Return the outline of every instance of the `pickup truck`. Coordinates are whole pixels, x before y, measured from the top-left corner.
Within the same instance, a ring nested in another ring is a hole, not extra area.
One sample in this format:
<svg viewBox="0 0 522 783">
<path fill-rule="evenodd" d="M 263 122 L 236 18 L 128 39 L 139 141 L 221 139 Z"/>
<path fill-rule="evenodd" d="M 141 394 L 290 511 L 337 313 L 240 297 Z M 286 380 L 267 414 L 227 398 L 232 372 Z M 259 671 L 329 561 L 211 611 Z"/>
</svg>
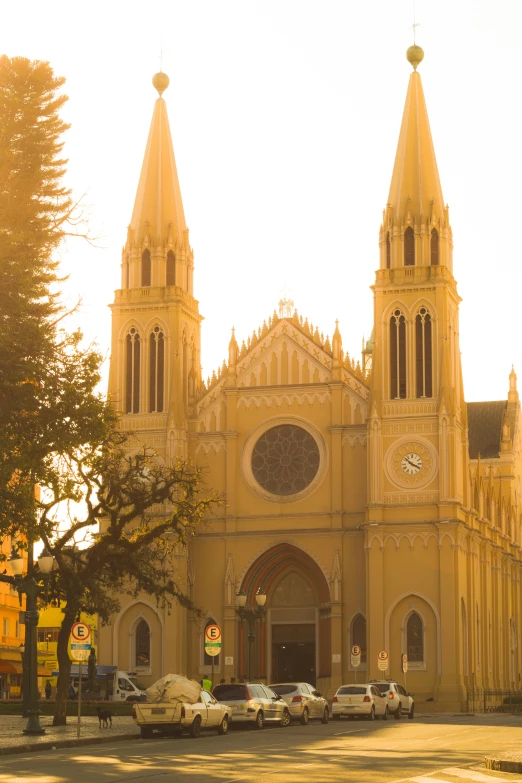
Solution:
<svg viewBox="0 0 522 783">
<path fill-rule="evenodd" d="M 181 701 L 173 702 L 134 703 L 132 711 L 132 717 L 140 728 L 142 738 L 150 738 L 154 731 L 172 735 L 187 729 L 191 737 L 198 738 L 202 729 L 216 729 L 219 734 L 223 735 L 227 733 L 231 716 L 232 710 L 229 706 L 219 703 L 209 692 L 202 690 L 197 702 L 189 703 Z"/>
</svg>

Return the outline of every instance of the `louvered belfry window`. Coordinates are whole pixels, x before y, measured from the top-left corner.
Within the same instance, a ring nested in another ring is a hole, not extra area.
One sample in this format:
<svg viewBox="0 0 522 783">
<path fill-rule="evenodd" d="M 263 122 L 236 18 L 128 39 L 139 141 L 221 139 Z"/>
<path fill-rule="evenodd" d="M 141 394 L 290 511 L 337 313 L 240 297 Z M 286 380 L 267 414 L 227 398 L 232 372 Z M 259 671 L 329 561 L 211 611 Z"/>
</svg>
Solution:
<svg viewBox="0 0 522 783">
<path fill-rule="evenodd" d="M 415 241 L 413 229 L 409 226 L 404 233 L 404 266 L 415 266 Z"/>
<path fill-rule="evenodd" d="M 416 396 L 420 398 L 428 397 L 432 397 L 432 322 L 430 314 L 425 307 L 422 307 L 416 317 L 415 325 L 416 377 Z"/>
<path fill-rule="evenodd" d="M 164 407 L 164 354 L 165 350 L 164 346 L 165 342 L 163 333 L 159 326 L 155 326 L 150 335 L 149 345 L 150 353 L 150 392 L 149 411 L 158 413 L 163 411 Z"/>
<path fill-rule="evenodd" d="M 151 255 L 149 250 L 145 249 L 142 254 L 141 277 L 141 286 L 146 287 L 151 286 Z"/>
<path fill-rule="evenodd" d="M 176 284 L 175 275 L 175 256 L 172 251 L 168 251 L 167 255 L 166 264 L 166 286 L 173 286 Z"/>
<path fill-rule="evenodd" d="M 395 310 L 390 320 L 390 399 L 402 399 L 406 398 L 406 325 L 405 318 L 400 310 Z"/>
<path fill-rule="evenodd" d="M 431 265 L 439 265 L 439 237 L 438 233 L 436 229 L 432 229 L 430 243 L 430 261 Z"/>
<path fill-rule="evenodd" d="M 126 380 L 125 413 L 139 413 L 140 399 L 140 370 L 141 352 L 140 335 L 133 326 L 129 331 L 126 338 Z"/>
</svg>

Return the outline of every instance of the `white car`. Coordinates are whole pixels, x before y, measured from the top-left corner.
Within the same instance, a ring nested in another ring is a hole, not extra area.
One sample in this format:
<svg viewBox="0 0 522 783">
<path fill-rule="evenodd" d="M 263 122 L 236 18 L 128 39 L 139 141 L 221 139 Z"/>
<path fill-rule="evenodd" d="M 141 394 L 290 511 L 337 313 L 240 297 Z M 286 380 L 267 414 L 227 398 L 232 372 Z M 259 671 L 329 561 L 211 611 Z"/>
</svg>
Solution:
<svg viewBox="0 0 522 783">
<path fill-rule="evenodd" d="M 409 719 L 414 719 L 414 699 L 412 694 L 406 692 L 402 685 L 393 680 L 372 680 L 371 684 L 375 685 L 382 695 L 386 697 L 388 704 L 390 714 L 394 715 L 395 719 L 400 720 L 402 716 L 407 714 Z"/>
<path fill-rule="evenodd" d="M 332 708 L 332 716 L 334 720 L 340 720 L 341 717 L 347 717 L 352 720 L 355 716 L 367 718 L 369 720 L 375 720 L 378 716 L 387 721 L 389 713 L 388 702 L 375 685 L 368 683 L 357 685 L 354 684 L 341 686 L 337 691 L 333 699 Z"/>
<path fill-rule="evenodd" d="M 169 735 L 179 734 L 184 730 L 188 730 L 191 737 L 198 738 L 202 729 L 215 729 L 219 734 L 223 735 L 227 733 L 232 711 L 227 705 L 221 705 L 207 690 L 202 690 L 197 702 L 193 703 L 179 701 L 163 702 L 137 703 L 133 704 L 132 717 L 140 728 L 142 738 L 150 738 L 155 731 Z"/>
</svg>

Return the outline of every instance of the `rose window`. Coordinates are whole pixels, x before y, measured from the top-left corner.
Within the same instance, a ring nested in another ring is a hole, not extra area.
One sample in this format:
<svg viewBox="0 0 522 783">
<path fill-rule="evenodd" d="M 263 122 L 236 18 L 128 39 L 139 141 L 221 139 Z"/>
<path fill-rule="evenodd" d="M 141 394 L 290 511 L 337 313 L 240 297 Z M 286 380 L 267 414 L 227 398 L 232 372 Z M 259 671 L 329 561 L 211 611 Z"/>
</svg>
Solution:
<svg viewBox="0 0 522 783">
<path fill-rule="evenodd" d="M 320 460 L 319 449 L 315 440 L 306 430 L 298 426 L 290 424 L 284 424 L 273 427 L 265 432 L 258 440 L 252 452 L 252 472 L 258 483 L 267 491 L 276 495 L 288 495 L 297 494 L 311 484 L 318 471 Z"/>
</svg>

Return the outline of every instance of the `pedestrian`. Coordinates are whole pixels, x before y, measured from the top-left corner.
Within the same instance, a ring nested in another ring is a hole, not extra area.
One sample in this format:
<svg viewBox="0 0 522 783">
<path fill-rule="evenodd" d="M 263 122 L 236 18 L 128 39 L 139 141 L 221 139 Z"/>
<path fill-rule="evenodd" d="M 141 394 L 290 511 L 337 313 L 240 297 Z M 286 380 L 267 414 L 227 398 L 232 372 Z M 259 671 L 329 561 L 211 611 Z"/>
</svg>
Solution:
<svg viewBox="0 0 522 783">
<path fill-rule="evenodd" d="M 223 678 L 220 680 L 220 684 L 225 684 L 226 680 L 225 682 L 225 678 Z"/>
<path fill-rule="evenodd" d="M 49 680 L 47 680 L 45 686 L 45 694 L 46 700 L 49 700 L 51 696 L 52 688 L 51 684 Z"/>
<path fill-rule="evenodd" d="M 201 681 L 201 685 L 204 690 L 211 692 L 212 688 L 212 681 L 206 677 L 204 677 Z"/>
<path fill-rule="evenodd" d="M 237 681 L 236 680 L 235 677 L 231 677 L 230 679 L 230 683 L 233 684 Z"/>
<path fill-rule="evenodd" d="M 76 692 L 72 683 L 70 683 L 69 692 L 69 696 L 67 697 L 71 700 L 74 700 L 76 697 Z"/>
</svg>

